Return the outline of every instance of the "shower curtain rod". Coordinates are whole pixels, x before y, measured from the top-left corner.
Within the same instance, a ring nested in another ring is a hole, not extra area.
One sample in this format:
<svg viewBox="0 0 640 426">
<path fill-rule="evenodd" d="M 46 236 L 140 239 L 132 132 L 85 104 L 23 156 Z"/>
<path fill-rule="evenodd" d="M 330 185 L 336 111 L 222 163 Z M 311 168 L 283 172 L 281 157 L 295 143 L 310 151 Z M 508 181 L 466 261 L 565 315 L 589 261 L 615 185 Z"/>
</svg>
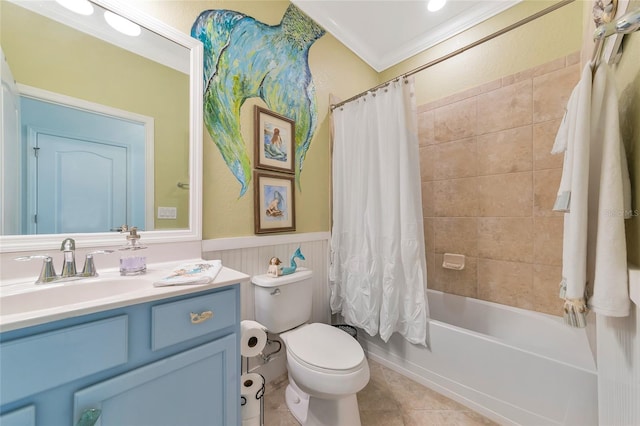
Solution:
<svg viewBox="0 0 640 426">
<path fill-rule="evenodd" d="M 403 74 L 371 88 L 336 104 L 330 106 L 331 111 L 363 96 L 370 92 L 386 86 L 393 82 L 420 72 L 428 68 L 460 54 L 470 49 L 478 46 L 510 31 L 541 17 L 575 1 L 576 0 L 563 0 L 521 20 L 465 46 L 420 66 Z"/>
</svg>

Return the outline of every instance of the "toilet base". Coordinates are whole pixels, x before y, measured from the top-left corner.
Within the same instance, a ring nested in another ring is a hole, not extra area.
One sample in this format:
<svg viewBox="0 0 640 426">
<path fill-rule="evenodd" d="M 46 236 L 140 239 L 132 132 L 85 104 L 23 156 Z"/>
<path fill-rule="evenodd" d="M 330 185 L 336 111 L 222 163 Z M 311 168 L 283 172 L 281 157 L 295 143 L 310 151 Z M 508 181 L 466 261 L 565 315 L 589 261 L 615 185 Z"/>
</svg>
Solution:
<svg viewBox="0 0 640 426">
<path fill-rule="evenodd" d="M 289 383 L 285 390 L 285 402 L 290 411 L 295 418 L 301 425 L 305 424 L 307 417 L 309 402 L 309 395 L 300 390 L 289 376 Z"/>
<path fill-rule="evenodd" d="M 299 423 L 303 426 L 361 426 L 356 394 L 349 395 L 341 398 L 333 399 L 323 399 L 311 396 L 301 390 L 289 376 L 289 384 L 286 389 L 285 394 L 286 405 Z"/>
</svg>

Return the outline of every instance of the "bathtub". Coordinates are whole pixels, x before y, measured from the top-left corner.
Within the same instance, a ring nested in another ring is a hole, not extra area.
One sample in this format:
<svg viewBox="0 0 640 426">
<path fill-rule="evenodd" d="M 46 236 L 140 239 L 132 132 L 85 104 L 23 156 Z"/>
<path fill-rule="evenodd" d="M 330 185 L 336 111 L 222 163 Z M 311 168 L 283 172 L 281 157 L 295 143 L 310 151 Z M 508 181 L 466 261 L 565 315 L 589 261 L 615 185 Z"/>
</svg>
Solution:
<svg viewBox="0 0 640 426">
<path fill-rule="evenodd" d="M 409 344 L 396 333 L 386 344 L 377 337 L 364 336 L 361 340 L 369 357 L 449 397 L 502 424 L 533 425 L 597 425 L 597 381 L 595 364 L 585 330 L 569 328 L 557 317 L 489 302 L 428 290 L 428 299 L 431 319 L 429 323 L 429 348 Z"/>
</svg>

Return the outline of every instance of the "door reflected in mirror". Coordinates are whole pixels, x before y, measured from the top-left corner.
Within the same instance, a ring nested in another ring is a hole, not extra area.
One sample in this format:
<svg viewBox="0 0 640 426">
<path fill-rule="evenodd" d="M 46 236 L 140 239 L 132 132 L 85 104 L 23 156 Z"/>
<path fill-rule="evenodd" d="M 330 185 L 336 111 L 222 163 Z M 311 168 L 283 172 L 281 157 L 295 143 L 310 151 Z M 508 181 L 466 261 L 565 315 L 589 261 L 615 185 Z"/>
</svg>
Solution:
<svg viewBox="0 0 640 426">
<path fill-rule="evenodd" d="M 124 224 L 133 224 L 142 231 L 154 229 L 153 215 L 145 217 L 145 211 L 153 213 L 153 118 L 130 113 L 83 101 L 44 94 L 37 90 L 29 89 L 33 97 L 25 96 L 25 87 L 21 87 L 20 105 L 21 137 L 21 152 L 27 152 L 25 196 L 27 213 L 35 215 L 35 219 L 23 221 L 27 230 L 16 227 L 15 234 L 47 234 L 105 232 L 115 231 Z M 46 95 L 55 98 L 51 102 L 42 100 Z M 5 234 L 10 234 L 12 230 L 5 227 Z"/>
<path fill-rule="evenodd" d="M 104 9 L 96 3 L 91 16 L 75 15 L 52 1 L 29 1 L 3 0 L 0 26 L 3 58 L 3 131 L 2 162 L 3 184 L 0 205 L 2 212 L 2 235 L 109 232 L 127 224 L 146 230 L 190 229 L 190 191 L 177 183 L 190 182 L 191 49 L 146 29 L 137 38 L 117 33 L 104 23 Z M 161 206 L 176 212 L 176 217 L 158 219 L 155 214 Z M 52 112 L 51 106 L 69 113 Z M 34 102 L 40 102 L 40 107 L 33 108 Z"/>
</svg>

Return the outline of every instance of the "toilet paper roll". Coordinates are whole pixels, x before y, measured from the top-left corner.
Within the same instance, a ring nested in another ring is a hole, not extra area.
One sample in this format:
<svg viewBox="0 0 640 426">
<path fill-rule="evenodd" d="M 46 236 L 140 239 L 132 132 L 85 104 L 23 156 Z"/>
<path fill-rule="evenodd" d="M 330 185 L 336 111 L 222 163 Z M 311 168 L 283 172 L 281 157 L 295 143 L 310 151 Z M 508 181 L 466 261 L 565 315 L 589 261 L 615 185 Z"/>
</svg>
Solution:
<svg viewBox="0 0 640 426">
<path fill-rule="evenodd" d="M 259 355 L 265 347 L 267 339 L 266 328 L 261 324 L 255 321 L 247 320 L 243 320 L 241 323 L 241 355 L 245 357 L 253 357 Z"/>
<path fill-rule="evenodd" d="M 246 373 L 241 376 L 241 409 L 243 422 L 246 420 L 250 420 L 255 418 L 260 419 L 260 400 L 264 394 L 265 381 L 262 375 L 255 373 Z"/>
</svg>

